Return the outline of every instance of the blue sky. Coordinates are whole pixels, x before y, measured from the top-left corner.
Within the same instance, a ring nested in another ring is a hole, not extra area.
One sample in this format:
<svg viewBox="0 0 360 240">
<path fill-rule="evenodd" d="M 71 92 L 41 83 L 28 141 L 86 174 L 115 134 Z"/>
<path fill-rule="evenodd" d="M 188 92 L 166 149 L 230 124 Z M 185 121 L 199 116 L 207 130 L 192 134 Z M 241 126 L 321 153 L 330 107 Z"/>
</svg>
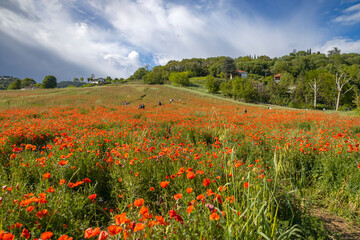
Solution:
<svg viewBox="0 0 360 240">
<path fill-rule="evenodd" d="M 319 51 L 324 53 L 336 46 L 343 52 L 353 52 L 360 53 L 360 0 L 185 0 L 20 0 L 0 0 L 0 75 L 11 75 L 21 78 L 30 77 L 39 82 L 47 75 L 55 75 L 59 81 L 71 80 L 75 77 L 89 77 L 93 73 L 98 77 L 128 78 L 137 68 L 147 65 L 164 65 L 170 60 L 180 60 L 184 58 L 203 58 L 219 56 L 229 56 L 234 58 L 247 55 L 267 55 L 273 57 L 279 57 L 290 53 L 294 49 Z"/>
</svg>

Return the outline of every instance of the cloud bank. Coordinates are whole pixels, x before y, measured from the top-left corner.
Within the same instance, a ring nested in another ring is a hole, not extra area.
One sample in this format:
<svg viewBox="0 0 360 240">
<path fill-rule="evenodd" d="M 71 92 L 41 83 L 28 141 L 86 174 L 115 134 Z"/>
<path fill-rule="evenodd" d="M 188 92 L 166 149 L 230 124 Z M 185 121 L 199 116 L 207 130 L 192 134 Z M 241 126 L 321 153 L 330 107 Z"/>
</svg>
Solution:
<svg viewBox="0 0 360 240">
<path fill-rule="evenodd" d="M 229 0 L 215 1 L 115 0 L 2 0 L 0 4 L 0 54 L 7 57 L 0 57 L 0 75 L 12 75 L 20 77 L 32 77 L 40 82 L 45 75 L 54 74 L 61 80 L 71 80 L 75 77 L 89 77 L 92 72 L 97 76 L 128 77 L 138 68 L 147 64 L 152 65 L 166 64 L 169 60 L 180 60 L 184 58 L 220 56 L 236 57 L 250 54 L 267 55 L 272 57 L 286 55 L 294 49 L 303 50 L 311 48 L 325 52 L 337 45 L 343 52 L 360 52 L 360 41 L 335 35 L 333 30 L 319 24 L 319 12 L 325 3 L 309 8 L 309 4 L 305 4 L 301 7 L 294 5 L 292 11 L 282 11 L 278 14 L 269 15 L 253 7 L 246 0 L 234 1 Z M 359 21 L 360 4 L 354 4 L 342 10 L 330 23 L 335 24 L 353 23 Z M 279 1 L 274 1 L 274 9 L 282 7 Z"/>
</svg>

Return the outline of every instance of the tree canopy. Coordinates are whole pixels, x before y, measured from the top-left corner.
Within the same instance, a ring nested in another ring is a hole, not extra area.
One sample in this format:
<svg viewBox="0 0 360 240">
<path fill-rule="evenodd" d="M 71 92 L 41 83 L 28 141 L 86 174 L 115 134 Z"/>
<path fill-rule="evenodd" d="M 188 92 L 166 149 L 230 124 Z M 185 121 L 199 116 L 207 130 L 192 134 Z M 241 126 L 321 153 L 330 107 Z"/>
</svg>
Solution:
<svg viewBox="0 0 360 240">
<path fill-rule="evenodd" d="M 16 80 L 9 84 L 8 89 L 9 90 L 16 90 L 21 88 L 21 81 L 20 79 L 16 79 Z"/>
<path fill-rule="evenodd" d="M 46 76 L 43 80 L 43 87 L 46 88 L 56 88 L 57 86 L 57 81 L 56 77 L 52 75 L 50 75 Z"/>
<path fill-rule="evenodd" d="M 34 79 L 30 78 L 24 78 L 21 82 L 21 86 L 22 88 L 30 86 L 34 86 L 36 83 L 36 81 Z"/>
<path fill-rule="evenodd" d="M 354 53 L 341 53 L 340 49 L 335 47 L 326 53 L 314 52 L 309 49 L 305 51 L 294 50 L 287 55 L 273 58 L 265 55 L 259 56 L 244 56 L 236 58 L 221 56 L 217 57 L 184 59 L 180 61 L 172 60 L 163 66 L 155 66 L 151 71 L 140 67 L 128 80 L 142 79 L 145 84 L 160 84 L 177 81 L 178 73 L 186 72 L 189 78 L 211 76 L 217 79 L 215 82 L 211 77 L 207 82 L 207 87 L 210 92 L 216 92 L 218 85 L 221 93 L 230 97 L 249 102 L 259 102 L 284 105 L 301 108 L 309 108 L 314 107 L 314 101 L 317 108 L 336 109 L 338 92 L 336 84 L 336 73 L 340 74 L 344 72 L 351 78 L 342 90 L 338 108 L 343 109 L 356 107 L 354 98 L 360 95 L 360 54 Z M 247 71 L 247 77 L 243 79 L 229 79 L 230 74 L 236 76 L 236 70 Z M 314 92 L 315 80 L 316 78 L 316 95 Z M 275 75 L 280 76 L 275 82 Z"/>
</svg>

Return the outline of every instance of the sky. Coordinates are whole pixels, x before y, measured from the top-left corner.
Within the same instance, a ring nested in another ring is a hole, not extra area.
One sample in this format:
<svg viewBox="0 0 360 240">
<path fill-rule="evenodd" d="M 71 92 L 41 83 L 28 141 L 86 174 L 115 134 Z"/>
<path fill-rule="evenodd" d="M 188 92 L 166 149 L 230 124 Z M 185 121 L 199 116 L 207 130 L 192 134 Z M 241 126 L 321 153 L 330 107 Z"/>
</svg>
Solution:
<svg viewBox="0 0 360 240">
<path fill-rule="evenodd" d="M 58 81 L 72 81 L 74 77 L 87 79 L 92 73 L 97 77 L 127 78 L 135 72 L 139 67 L 164 65 L 170 60 L 181 60 L 185 58 L 202 58 L 222 56 L 237 57 L 251 55 L 266 55 L 272 57 L 279 57 L 289 54 L 294 48 L 298 51 L 310 49 L 324 53 L 336 46 L 343 53 L 360 53 L 360 0 L 228 0 L 56 0 L 0 0 L 0 75 L 7 75 L 21 78 L 30 77 L 41 83 L 45 75 L 54 75 Z"/>
</svg>

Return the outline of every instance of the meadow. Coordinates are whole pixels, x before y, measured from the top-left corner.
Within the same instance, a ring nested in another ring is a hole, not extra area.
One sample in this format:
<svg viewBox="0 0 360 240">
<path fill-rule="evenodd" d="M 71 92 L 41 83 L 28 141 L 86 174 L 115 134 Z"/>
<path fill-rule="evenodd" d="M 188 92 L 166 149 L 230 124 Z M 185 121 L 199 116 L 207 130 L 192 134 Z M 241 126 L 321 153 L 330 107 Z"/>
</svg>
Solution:
<svg viewBox="0 0 360 240">
<path fill-rule="evenodd" d="M 325 112 L 272 108 L 237 103 L 166 86 L 123 85 L 121 86 L 22 91 L 5 91 L 0 93 L 0 175 L 0 239 L 188 239 L 328 239 L 328 234 L 319 220 L 311 216 L 310 211 L 314 206 L 326 209 L 359 223 L 360 166 L 359 151 L 360 117 L 331 114 Z M 144 104 L 146 109 L 138 109 L 139 104 Z"/>
</svg>

